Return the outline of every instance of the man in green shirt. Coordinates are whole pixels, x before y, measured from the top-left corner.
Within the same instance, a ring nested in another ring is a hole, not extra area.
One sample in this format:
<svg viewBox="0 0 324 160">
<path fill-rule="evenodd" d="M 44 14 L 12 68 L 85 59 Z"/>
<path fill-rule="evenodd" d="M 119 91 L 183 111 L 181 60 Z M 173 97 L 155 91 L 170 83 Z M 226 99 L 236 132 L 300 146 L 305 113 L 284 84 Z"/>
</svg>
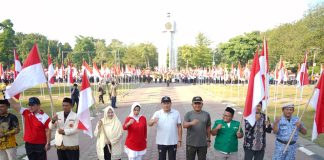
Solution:
<svg viewBox="0 0 324 160">
<path fill-rule="evenodd" d="M 238 159 L 237 155 L 238 147 L 238 138 L 242 138 L 243 136 L 243 132 L 242 128 L 238 131 L 240 127 L 240 122 L 233 120 L 234 112 L 235 112 L 231 107 L 227 107 L 223 115 L 223 119 L 221 120 L 216 120 L 213 127 L 212 126 L 211 135 L 216 136 L 215 140 L 214 147 L 216 151 L 216 159 L 229 160 L 236 160 Z"/>
</svg>

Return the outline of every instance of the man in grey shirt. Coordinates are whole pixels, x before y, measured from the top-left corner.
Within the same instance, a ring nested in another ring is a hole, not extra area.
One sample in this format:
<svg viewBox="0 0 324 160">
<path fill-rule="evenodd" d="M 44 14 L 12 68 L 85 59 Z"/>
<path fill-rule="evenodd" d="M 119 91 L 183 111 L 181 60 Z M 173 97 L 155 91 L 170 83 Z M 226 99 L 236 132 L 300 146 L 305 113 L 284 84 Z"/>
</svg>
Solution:
<svg viewBox="0 0 324 160">
<path fill-rule="evenodd" d="M 184 119 L 183 128 L 187 128 L 186 147 L 186 159 L 189 160 L 195 160 L 196 155 L 197 153 L 198 159 L 199 160 L 206 160 L 207 148 L 210 147 L 210 140 L 211 120 L 210 116 L 208 112 L 202 110 L 203 102 L 202 98 L 199 96 L 195 96 L 197 97 L 193 97 L 192 102 L 193 111 L 190 111 L 185 114 Z"/>
</svg>

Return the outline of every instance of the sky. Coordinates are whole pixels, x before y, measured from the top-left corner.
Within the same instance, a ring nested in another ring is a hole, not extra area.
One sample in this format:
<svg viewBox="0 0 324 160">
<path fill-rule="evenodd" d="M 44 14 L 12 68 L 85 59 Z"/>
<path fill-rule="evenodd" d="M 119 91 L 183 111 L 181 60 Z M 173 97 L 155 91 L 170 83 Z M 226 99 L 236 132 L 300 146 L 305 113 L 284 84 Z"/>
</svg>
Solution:
<svg viewBox="0 0 324 160">
<path fill-rule="evenodd" d="M 118 39 L 126 44 L 146 42 L 151 42 L 158 46 L 161 42 L 167 13 L 170 12 L 172 18 L 176 23 L 176 45 L 194 44 L 196 35 L 200 32 L 205 34 L 215 47 L 219 42 L 225 42 L 231 38 L 238 35 L 256 30 L 265 31 L 285 23 L 290 23 L 302 18 L 303 16 L 311 6 L 324 0 L 93 0 L 89 1 L 83 0 L 1 0 L 0 21 L 10 18 L 14 25 L 15 32 L 32 33 L 40 33 L 52 40 L 57 40 L 70 43 L 73 47 L 75 43 L 75 36 L 80 35 L 103 39 L 108 43 L 113 39 Z"/>
</svg>

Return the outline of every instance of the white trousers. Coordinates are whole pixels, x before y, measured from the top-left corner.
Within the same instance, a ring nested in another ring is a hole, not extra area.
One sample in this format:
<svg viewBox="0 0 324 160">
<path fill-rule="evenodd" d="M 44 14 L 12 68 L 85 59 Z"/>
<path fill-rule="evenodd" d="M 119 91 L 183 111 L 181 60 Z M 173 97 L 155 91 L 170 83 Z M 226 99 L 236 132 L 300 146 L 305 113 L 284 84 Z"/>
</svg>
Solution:
<svg viewBox="0 0 324 160">
<path fill-rule="evenodd" d="M 16 155 L 17 151 L 16 148 L 8 148 L 10 149 L 0 150 L 0 160 L 14 160 L 16 159 Z"/>
</svg>

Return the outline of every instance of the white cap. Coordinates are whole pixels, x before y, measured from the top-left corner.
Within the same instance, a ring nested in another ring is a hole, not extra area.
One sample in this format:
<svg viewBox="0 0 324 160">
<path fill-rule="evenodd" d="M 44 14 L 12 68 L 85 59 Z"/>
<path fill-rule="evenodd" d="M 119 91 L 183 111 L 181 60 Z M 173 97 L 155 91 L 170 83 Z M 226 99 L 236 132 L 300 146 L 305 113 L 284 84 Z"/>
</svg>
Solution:
<svg viewBox="0 0 324 160">
<path fill-rule="evenodd" d="M 287 104 L 283 104 L 282 107 L 283 108 L 294 108 L 294 104 L 292 103 L 285 103 Z"/>
</svg>

